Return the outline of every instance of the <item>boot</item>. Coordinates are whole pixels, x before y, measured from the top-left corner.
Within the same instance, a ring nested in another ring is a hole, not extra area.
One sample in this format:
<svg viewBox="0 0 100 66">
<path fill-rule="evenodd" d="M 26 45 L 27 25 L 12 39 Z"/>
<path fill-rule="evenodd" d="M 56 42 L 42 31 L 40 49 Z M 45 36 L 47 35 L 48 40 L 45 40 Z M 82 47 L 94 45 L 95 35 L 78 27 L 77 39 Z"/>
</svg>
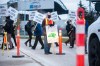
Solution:
<svg viewBox="0 0 100 66">
<path fill-rule="evenodd" d="M 32 47 L 31 42 L 29 42 L 29 47 Z"/>
<path fill-rule="evenodd" d="M 29 42 L 29 47 L 32 47 L 31 43 L 31 39 Z"/>
<path fill-rule="evenodd" d="M 29 47 L 32 47 L 31 43 L 30 45 L 29 43 Z"/>
<path fill-rule="evenodd" d="M 23 43 L 27 46 L 27 42 Z"/>
</svg>

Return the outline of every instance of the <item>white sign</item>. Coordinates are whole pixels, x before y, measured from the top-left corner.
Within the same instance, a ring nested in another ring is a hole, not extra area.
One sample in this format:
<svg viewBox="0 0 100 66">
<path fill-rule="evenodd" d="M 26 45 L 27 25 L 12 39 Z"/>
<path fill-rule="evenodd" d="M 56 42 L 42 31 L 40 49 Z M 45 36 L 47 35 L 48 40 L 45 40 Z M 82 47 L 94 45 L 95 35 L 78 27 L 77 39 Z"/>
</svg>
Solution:
<svg viewBox="0 0 100 66">
<path fill-rule="evenodd" d="M 11 7 L 9 7 L 8 11 L 8 15 L 9 15 L 11 19 L 15 21 L 16 20 L 18 15 L 18 11 L 15 9 Z"/>
<path fill-rule="evenodd" d="M 69 11 L 69 15 L 70 19 L 75 19 L 76 15 L 77 14 L 73 11 Z"/>
<path fill-rule="evenodd" d="M 45 17 L 46 16 L 38 12 L 36 12 L 33 20 L 34 21 L 38 23 L 42 24 L 42 20 L 43 21 Z"/>
<path fill-rule="evenodd" d="M 36 11 L 30 11 L 29 16 L 29 20 L 33 20 L 35 15 Z"/>
<path fill-rule="evenodd" d="M 0 16 L 7 16 L 7 4 L 3 4 L 1 5 L 0 6 Z"/>
<path fill-rule="evenodd" d="M 18 2 L 18 10 L 27 10 L 40 9 L 54 9 L 54 0 L 27 0 L 23 1 L 21 0 L 19 1 Z"/>
<path fill-rule="evenodd" d="M 57 25 L 51 27 L 50 26 L 46 26 L 47 39 L 48 43 L 51 43 L 58 42 L 58 32 Z"/>
<path fill-rule="evenodd" d="M 52 12 L 51 15 L 51 19 L 54 21 L 59 20 L 57 12 Z"/>
</svg>

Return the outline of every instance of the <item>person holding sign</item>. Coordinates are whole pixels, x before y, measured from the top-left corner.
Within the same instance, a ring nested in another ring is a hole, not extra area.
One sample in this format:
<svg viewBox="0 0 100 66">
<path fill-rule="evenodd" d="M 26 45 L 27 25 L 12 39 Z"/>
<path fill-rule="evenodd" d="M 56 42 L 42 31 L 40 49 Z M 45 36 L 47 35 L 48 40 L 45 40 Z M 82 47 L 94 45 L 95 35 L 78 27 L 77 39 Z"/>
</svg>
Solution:
<svg viewBox="0 0 100 66">
<path fill-rule="evenodd" d="M 32 27 L 31 20 L 29 20 L 27 24 L 25 26 L 25 30 L 28 34 L 29 35 L 29 39 L 25 42 L 26 47 L 28 42 L 29 42 L 29 47 L 33 46 L 31 45 L 32 35 Z"/>
<path fill-rule="evenodd" d="M 13 44 L 11 40 L 11 35 L 13 31 L 12 32 L 13 28 L 13 25 L 14 21 L 10 19 L 10 16 L 7 16 L 6 19 L 6 23 L 4 27 L 5 32 L 7 32 L 7 41 L 9 42 L 10 46 L 9 50 L 10 49 L 13 49 L 14 48 Z"/>
<path fill-rule="evenodd" d="M 47 40 L 46 27 L 47 26 L 54 26 L 54 23 L 51 19 L 51 15 L 49 11 L 47 14 L 47 17 L 43 20 L 42 25 L 43 29 L 44 41 L 44 48 L 45 54 L 52 54 L 50 51 L 51 43 L 48 43 Z"/>
<path fill-rule="evenodd" d="M 69 38 L 65 43 L 67 45 L 68 42 L 70 42 L 70 48 L 73 48 L 74 46 L 75 39 L 76 29 L 72 24 L 72 22 L 73 21 L 69 20 L 67 22 L 66 31 L 67 29 L 67 34 Z"/>
<path fill-rule="evenodd" d="M 43 33 L 41 24 L 37 23 L 36 27 L 34 31 L 34 36 L 36 36 L 35 39 L 34 46 L 33 44 L 32 49 L 36 50 L 34 49 L 36 48 L 38 41 L 39 41 L 42 47 L 40 48 L 43 49 L 44 49 L 44 45 L 41 37 Z"/>
</svg>

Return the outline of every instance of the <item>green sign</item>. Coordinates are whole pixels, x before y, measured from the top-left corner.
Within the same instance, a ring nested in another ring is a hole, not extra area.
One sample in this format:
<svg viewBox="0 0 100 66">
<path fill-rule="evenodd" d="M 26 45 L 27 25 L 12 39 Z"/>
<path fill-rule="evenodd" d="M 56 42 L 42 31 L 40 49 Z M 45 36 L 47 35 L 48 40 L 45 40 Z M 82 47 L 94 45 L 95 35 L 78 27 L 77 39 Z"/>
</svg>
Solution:
<svg viewBox="0 0 100 66">
<path fill-rule="evenodd" d="M 56 34 L 55 33 L 51 33 L 47 36 L 50 37 L 55 38 L 56 36 Z"/>
</svg>

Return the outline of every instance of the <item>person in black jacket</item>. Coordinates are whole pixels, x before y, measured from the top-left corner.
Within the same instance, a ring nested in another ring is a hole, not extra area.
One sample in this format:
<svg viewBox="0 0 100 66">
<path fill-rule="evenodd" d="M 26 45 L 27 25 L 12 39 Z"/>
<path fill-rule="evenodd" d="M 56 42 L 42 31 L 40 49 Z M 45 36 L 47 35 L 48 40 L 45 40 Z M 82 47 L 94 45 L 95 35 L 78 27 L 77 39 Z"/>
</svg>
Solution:
<svg viewBox="0 0 100 66">
<path fill-rule="evenodd" d="M 66 46 L 67 44 L 70 40 L 69 36 L 70 37 L 69 33 L 70 31 L 71 20 L 68 20 L 67 23 L 66 27 L 67 35 L 69 39 L 66 41 L 65 42 Z"/>
<path fill-rule="evenodd" d="M 10 19 L 10 16 L 7 16 L 6 19 L 6 23 L 4 27 L 5 32 L 7 32 L 7 39 L 10 45 L 10 49 L 13 49 L 14 48 L 13 44 L 11 40 L 11 35 L 13 31 L 12 32 L 13 28 L 13 23 L 14 21 Z"/>
<path fill-rule="evenodd" d="M 30 19 L 26 25 L 25 24 L 25 29 L 29 36 L 29 38 L 25 43 L 26 47 L 27 45 L 28 41 L 29 43 L 29 47 L 33 46 L 31 45 L 32 33 L 32 26 L 31 21 Z"/>
<path fill-rule="evenodd" d="M 74 46 L 76 33 L 76 29 L 71 23 L 70 28 L 69 36 L 70 42 L 70 48 L 73 48 Z"/>
<path fill-rule="evenodd" d="M 67 36 L 70 38 L 65 42 L 66 46 L 69 41 L 70 43 L 70 48 L 73 48 L 74 47 L 75 37 L 76 32 L 75 34 L 76 30 L 75 28 L 72 24 L 72 22 L 73 21 L 69 20 L 68 19 L 66 28 L 67 32 Z"/>
</svg>

